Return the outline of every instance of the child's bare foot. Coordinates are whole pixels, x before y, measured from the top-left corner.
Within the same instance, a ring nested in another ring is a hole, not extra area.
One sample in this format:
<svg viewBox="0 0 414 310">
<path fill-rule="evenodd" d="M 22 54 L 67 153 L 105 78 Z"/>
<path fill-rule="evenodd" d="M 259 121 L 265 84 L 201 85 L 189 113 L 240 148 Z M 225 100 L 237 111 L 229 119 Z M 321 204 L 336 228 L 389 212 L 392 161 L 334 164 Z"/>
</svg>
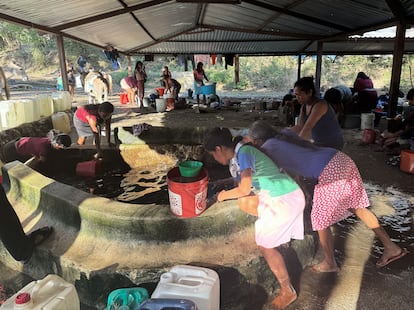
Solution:
<svg viewBox="0 0 414 310">
<path fill-rule="evenodd" d="M 334 265 L 330 265 L 324 262 L 321 262 L 321 263 L 311 266 L 311 270 L 315 272 L 321 273 L 325 273 L 338 272 L 339 270 L 339 269 L 336 264 Z"/>
<path fill-rule="evenodd" d="M 292 303 L 297 299 L 297 295 L 296 292 L 292 286 L 289 287 L 285 289 L 281 289 L 278 296 L 272 301 L 272 306 L 273 304 L 274 309 L 279 310 L 285 309 L 286 307 Z"/>
</svg>

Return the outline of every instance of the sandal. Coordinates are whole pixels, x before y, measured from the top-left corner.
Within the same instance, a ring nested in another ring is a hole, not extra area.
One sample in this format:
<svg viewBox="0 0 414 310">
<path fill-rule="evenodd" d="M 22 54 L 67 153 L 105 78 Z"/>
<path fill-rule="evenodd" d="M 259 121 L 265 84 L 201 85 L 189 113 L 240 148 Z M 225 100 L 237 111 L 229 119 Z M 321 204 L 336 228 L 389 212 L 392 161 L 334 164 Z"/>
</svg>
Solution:
<svg viewBox="0 0 414 310">
<path fill-rule="evenodd" d="M 41 244 L 52 234 L 53 230 L 53 228 L 48 226 L 46 226 L 32 232 L 29 236 L 32 240 L 35 247 L 40 245 Z"/>
</svg>

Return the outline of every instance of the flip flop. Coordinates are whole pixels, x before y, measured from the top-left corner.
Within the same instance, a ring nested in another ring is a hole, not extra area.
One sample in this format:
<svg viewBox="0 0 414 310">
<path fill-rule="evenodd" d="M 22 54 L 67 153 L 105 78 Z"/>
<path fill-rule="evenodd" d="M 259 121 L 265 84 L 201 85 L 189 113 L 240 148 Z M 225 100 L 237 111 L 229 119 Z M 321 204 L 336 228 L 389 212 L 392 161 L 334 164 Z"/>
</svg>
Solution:
<svg viewBox="0 0 414 310">
<path fill-rule="evenodd" d="M 311 265 L 311 270 L 316 273 L 334 273 L 339 272 L 339 267 L 334 268 L 332 269 L 326 270 L 322 270 L 320 266 L 317 264 L 312 266 Z"/>
<path fill-rule="evenodd" d="M 35 247 L 40 245 L 41 244 L 51 235 L 53 231 L 53 227 L 50 227 L 46 226 L 32 232 L 29 236 L 32 240 Z"/>
<path fill-rule="evenodd" d="M 393 262 L 405 256 L 409 252 L 405 249 L 401 249 L 401 252 L 399 254 L 389 258 L 386 260 L 382 262 L 377 262 L 376 265 L 377 268 L 381 268 L 386 266 L 392 262 Z"/>
</svg>

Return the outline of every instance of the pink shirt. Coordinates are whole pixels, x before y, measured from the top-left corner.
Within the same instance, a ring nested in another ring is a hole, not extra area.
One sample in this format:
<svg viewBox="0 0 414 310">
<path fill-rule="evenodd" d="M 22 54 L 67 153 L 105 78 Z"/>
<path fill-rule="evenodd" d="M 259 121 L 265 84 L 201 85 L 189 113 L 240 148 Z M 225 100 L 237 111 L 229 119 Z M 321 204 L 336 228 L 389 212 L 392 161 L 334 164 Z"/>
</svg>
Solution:
<svg viewBox="0 0 414 310">
<path fill-rule="evenodd" d="M 89 123 L 87 118 L 86 117 L 88 116 L 96 121 L 97 119 L 97 110 L 88 111 L 83 107 L 78 107 L 75 113 L 75 114 L 79 120 L 85 123 Z"/>
<path fill-rule="evenodd" d="M 46 157 L 51 149 L 51 143 L 48 137 L 24 137 L 16 142 L 16 150 L 19 155 L 23 156 L 27 156 Z"/>
<path fill-rule="evenodd" d="M 358 78 L 355 83 L 355 87 L 354 85 L 355 91 L 360 92 L 365 90 L 369 90 L 373 89 L 373 83 L 371 79 L 366 79 Z"/>
</svg>

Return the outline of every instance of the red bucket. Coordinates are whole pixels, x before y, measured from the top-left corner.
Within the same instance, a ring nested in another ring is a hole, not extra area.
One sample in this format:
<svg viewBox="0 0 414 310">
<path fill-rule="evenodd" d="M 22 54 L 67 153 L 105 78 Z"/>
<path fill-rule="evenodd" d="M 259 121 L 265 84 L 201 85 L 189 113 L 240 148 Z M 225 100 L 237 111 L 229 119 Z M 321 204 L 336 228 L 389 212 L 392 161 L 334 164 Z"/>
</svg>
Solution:
<svg viewBox="0 0 414 310">
<path fill-rule="evenodd" d="M 400 156 L 400 170 L 407 173 L 414 174 L 414 151 L 408 150 L 402 150 Z"/>
<path fill-rule="evenodd" d="M 376 134 L 375 130 L 371 129 L 364 129 L 363 133 L 362 140 L 364 143 L 371 144 L 375 143 L 376 138 Z"/>
<path fill-rule="evenodd" d="M 90 160 L 92 161 L 79 162 L 76 167 L 76 173 L 78 176 L 87 177 L 95 177 L 100 171 L 101 165 L 101 161 L 97 160 Z"/>
<path fill-rule="evenodd" d="M 125 104 L 129 103 L 128 94 L 126 93 L 120 93 L 120 102 L 121 104 Z"/>
<path fill-rule="evenodd" d="M 159 96 L 163 96 L 164 94 L 165 88 L 156 88 L 156 89 L 158 92 Z"/>
<path fill-rule="evenodd" d="M 177 166 L 167 173 L 167 182 L 169 195 L 170 207 L 172 213 L 179 217 L 188 218 L 196 217 L 205 211 L 206 205 L 208 182 L 208 174 L 206 169 L 202 168 L 199 174 L 194 177 L 182 177 Z"/>
</svg>

